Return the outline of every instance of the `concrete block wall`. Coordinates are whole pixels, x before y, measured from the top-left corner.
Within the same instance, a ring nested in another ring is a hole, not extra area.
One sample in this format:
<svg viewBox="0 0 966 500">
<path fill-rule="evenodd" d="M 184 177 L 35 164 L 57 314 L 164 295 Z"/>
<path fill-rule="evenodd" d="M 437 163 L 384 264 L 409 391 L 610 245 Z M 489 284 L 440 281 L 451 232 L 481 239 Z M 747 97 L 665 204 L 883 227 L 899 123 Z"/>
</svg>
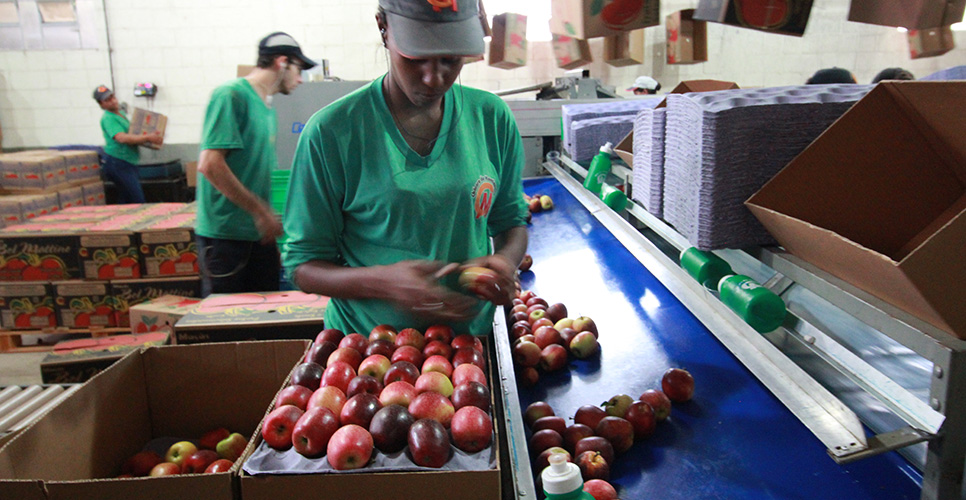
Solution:
<svg viewBox="0 0 966 500">
<path fill-rule="evenodd" d="M 130 104 L 166 114 L 169 118 L 167 143 L 171 144 L 197 144 L 204 108 L 212 88 L 235 76 L 237 64 L 254 64 L 257 40 L 272 31 L 286 31 L 296 38 L 310 57 L 329 59 L 332 74 L 346 80 L 370 80 L 387 71 L 387 63 L 374 20 L 377 0 L 205 0 L 95 0 L 100 48 L 92 50 L 0 51 L 0 117 L 4 148 L 42 147 L 65 144 L 103 144 L 98 124 L 101 112 L 91 97 L 94 86 L 111 82 L 111 61 L 118 97 Z M 860 83 L 867 83 L 882 68 L 901 65 L 920 77 L 950 66 L 966 64 L 966 32 L 956 32 L 957 49 L 943 56 L 910 61 L 904 34 L 892 28 L 847 22 L 848 0 L 816 0 L 805 36 L 801 38 L 775 35 L 708 23 L 709 62 L 695 65 L 665 65 L 664 24 L 647 29 L 645 37 L 647 60 L 641 65 L 618 68 L 602 63 L 603 40 L 590 40 L 595 62 L 587 66 L 593 76 L 617 87 L 621 95 L 637 75 L 651 74 L 668 90 L 681 80 L 707 78 L 737 81 L 743 87 L 801 84 L 817 69 L 837 65 L 854 71 Z M 464 67 L 461 83 L 494 91 L 533 85 L 564 75 L 555 64 L 549 42 L 531 42 L 528 66 L 512 70 L 494 69 L 481 61 Z M 136 82 L 151 82 L 160 86 L 158 96 L 151 101 L 132 96 Z M 660 15 L 695 6 L 693 0 L 664 0 Z M 107 41 L 109 35 L 112 52 L 109 57 Z M 517 98 L 533 98 L 524 93 Z"/>
</svg>

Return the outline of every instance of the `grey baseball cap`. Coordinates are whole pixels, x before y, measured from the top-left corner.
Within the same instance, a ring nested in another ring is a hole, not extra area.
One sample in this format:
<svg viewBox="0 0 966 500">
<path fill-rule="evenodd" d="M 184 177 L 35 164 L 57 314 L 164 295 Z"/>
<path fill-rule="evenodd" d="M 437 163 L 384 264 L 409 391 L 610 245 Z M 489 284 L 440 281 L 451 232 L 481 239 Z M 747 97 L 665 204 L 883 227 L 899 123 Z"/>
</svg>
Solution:
<svg viewBox="0 0 966 500">
<path fill-rule="evenodd" d="M 462 56 L 478 56 L 485 52 L 483 31 L 479 16 L 478 0 L 379 0 L 379 6 L 385 11 L 390 34 L 395 42 L 397 49 L 407 57 L 427 57 L 451 55 Z"/>
<path fill-rule="evenodd" d="M 114 95 L 112 91 L 107 87 L 103 85 L 99 85 L 94 91 L 93 96 L 95 100 L 99 103 L 109 98 Z"/>
<path fill-rule="evenodd" d="M 305 56 L 302 52 L 298 43 L 289 35 L 283 32 L 276 32 L 266 36 L 260 41 L 258 51 L 259 55 L 282 55 L 291 57 L 295 57 L 302 62 L 303 69 L 310 69 L 317 65 L 315 62 Z"/>
</svg>

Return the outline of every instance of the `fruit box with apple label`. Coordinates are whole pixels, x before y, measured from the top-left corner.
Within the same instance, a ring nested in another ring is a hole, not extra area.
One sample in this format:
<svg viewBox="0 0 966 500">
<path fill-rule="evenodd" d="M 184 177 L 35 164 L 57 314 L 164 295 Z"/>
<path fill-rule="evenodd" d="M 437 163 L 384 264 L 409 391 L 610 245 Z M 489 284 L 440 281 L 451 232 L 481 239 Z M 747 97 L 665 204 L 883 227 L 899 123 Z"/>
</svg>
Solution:
<svg viewBox="0 0 966 500">
<path fill-rule="evenodd" d="M 194 235 L 195 213 L 193 211 L 175 214 L 169 217 L 150 222 L 138 229 L 139 248 L 143 265 L 144 276 L 161 276 L 194 275 L 199 274 L 197 251 Z"/>
<path fill-rule="evenodd" d="M 130 324 L 132 333 L 141 333 L 155 331 L 168 327 L 172 332 L 177 321 L 192 310 L 201 302 L 201 298 L 191 298 L 173 295 L 165 295 L 129 307 Z"/>
<path fill-rule="evenodd" d="M 273 500 L 277 498 L 303 498 L 306 492 L 325 492 L 324 497 L 330 500 L 353 500 L 361 498 L 391 498 L 397 500 L 449 500 L 454 498 L 488 500 L 501 498 L 501 476 L 500 459 L 503 435 L 499 421 L 504 418 L 497 394 L 500 384 L 494 383 L 496 368 L 487 337 L 481 337 L 485 354 L 487 385 L 490 389 L 490 413 L 493 423 L 493 439 L 490 447 L 474 454 L 462 452 L 451 443 L 451 459 L 439 469 L 417 466 L 408 457 L 406 449 L 388 456 L 375 448 L 370 462 L 365 468 L 335 472 L 325 457 L 309 459 L 301 456 L 293 448 L 283 452 L 274 451 L 263 442 L 260 425 L 243 466 L 240 470 L 241 500 Z M 269 409 L 266 416 L 274 409 L 274 403 Z"/>
<path fill-rule="evenodd" d="M 194 438 L 220 426 L 240 433 L 251 441 L 267 407 L 289 376 L 292 368 L 304 355 L 309 343 L 305 341 L 268 341 L 142 348 L 130 353 L 86 382 L 74 393 L 30 425 L 0 449 L 0 498 L 23 500 L 101 500 L 107 498 L 150 500 L 190 499 L 231 500 L 238 498 L 236 464 L 229 472 L 158 477 L 117 478 L 122 464 L 147 444 L 164 437 Z"/>
<path fill-rule="evenodd" d="M 293 291 L 231 294 L 214 294 L 206 298 L 192 311 L 179 320 L 175 326 L 176 344 L 207 342 L 278 339 L 285 338 L 313 339 L 323 328 L 324 310 L 330 298 L 323 296 Z"/>
<path fill-rule="evenodd" d="M 585 40 L 590 38 L 607 36 L 660 24 L 659 0 L 552 0 L 551 5 L 550 31 L 554 34 L 563 35 Z"/>
<path fill-rule="evenodd" d="M 111 281 L 111 287 L 117 319 L 117 326 L 126 327 L 130 326 L 130 311 L 131 307 L 163 296 L 170 295 L 188 298 L 199 297 L 201 289 L 200 278 L 196 277 L 181 277 L 126 280 L 117 280 Z"/>
<path fill-rule="evenodd" d="M 167 344 L 170 338 L 170 328 L 156 332 L 133 335 L 123 334 L 104 337 L 69 340 L 57 343 L 52 351 L 40 363 L 41 376 L 44 383 L 83 383 L 132 351 L 145 347 L 157 346 Z"/>
<path fill-rule="evenodd" d="M 141 277 L 139 252 L 137 248 L 135 234 L 131 232 L 121 232 L 111 233 L 95 232 L 97 233 L 79 236 L 79 244 L 78 251 L 85 278 L 106 280 L 117 279 L 132 279 Z"/>
<path fill-rule="evenodd" d="M 58 234 L 39 234 L 34 232 L 34 227 L 26 223 L 5 228 L 0 234 L 0 281 L 45 281 L 81 278 L 81 268 L 76 250 L 77 240 L 76 236 L 64 233 Z"/>
<path fill-rule="evenodd" d="M 57 320 L 53 290 L 49 283 L 39 282 L 0 282 L 0 327 L 10 330 L 34 330 L 57 326 Z"/>
<path fill-rule="evenodd" d="M 59 319 L 58 325 L 71 328 L 108 327 L 116 327 L 116 318 L 113 299 L 109 283 L 105 281 L 64 281 L 53 283 L 57 315 Z"/>
<path fill-rule="evenodd" d="M 699 0 L 692 19 L 718 23 L 779 34 L 797 36 L 803 36 L 809 18 L 813 0 L 771 0 L 767 2 L 744 2 L 737 0 Z"/>
</svg>

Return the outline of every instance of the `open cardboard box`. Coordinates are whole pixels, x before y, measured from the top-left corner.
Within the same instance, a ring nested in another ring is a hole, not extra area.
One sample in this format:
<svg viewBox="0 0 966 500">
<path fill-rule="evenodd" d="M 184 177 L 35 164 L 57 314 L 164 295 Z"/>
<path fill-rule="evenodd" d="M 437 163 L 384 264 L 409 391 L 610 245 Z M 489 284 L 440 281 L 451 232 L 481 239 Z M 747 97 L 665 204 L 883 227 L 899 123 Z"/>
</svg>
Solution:
<svg viewBox="0 0 966 500">
<path fill-rule="evenodd" d="M 255 431 L 276 394 L 306 350 L 307 341 L 273 341 L 153 347 L 133 352 L 90 380 L 73 394 L 25 429 L 0 449 L 0 498 L 23 500 L 75 500 L 115 498 L 147 500 L 193 499 L 206 500 L 234 500 L 233 482 L 240 459 L 230 472 L 145 478 L 115 479 L 123 462 L 156 437 L 196 438 L 213 428 L 224 427 L 247 436 L 253 443 Z"/>
<path fill-rule="evenodd" d="M 966 125 L 966 82 L 884 82 L 875 87 L 747 202 L 747 206 L 785 249 L 789 252 L 957 337 L 966 339 L 966 259 L 962 258 L 966 235 L 966 142 L 961 139 Z"/>
</svg>

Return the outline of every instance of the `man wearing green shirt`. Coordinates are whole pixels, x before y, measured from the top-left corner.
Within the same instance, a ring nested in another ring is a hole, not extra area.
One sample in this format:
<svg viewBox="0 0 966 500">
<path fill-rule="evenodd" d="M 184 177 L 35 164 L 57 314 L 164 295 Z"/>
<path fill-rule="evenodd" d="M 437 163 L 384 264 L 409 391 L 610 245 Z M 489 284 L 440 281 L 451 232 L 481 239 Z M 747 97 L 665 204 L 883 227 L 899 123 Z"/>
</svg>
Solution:
<svg viewBox="0 0 966 500">
<path fill-rule="evenodd" d="M 150 143 L 161 146 L 163 139 L 159 132 L 143 135 L 129 134 L 130 122 L 120 107 L 116 97 L 110 89 L 102 85 L 95 89 L 93 96 L 104 111 L 100 124 L 105 142 L 104 175 L 118 188 L 118 202 L 122 204 L 131 203 L 145 203 L 145 198 L 140 183 L 138 170 L 139 156 L 138 146 Z"/>
<path fill-rule="evenodd" d="M 277 31 L 260 41 L 256 68 L 246 77 L 231 81 L 214 90 L 204 120 L 198 169 L 196 231 L 202 278 L 202 294 L 279 290 L 280 264 L 276 238 L 282 234 L 280 219 L 269 204 L 271 172 L 277 168 L 275 145 L 276 114 L 269 101 L 274 94 L 288 94 L 301 83 L 301 71 L 316 66 L 314 62 L 304 56 L 297 42 L 289 35 Z"/>
</svg>

